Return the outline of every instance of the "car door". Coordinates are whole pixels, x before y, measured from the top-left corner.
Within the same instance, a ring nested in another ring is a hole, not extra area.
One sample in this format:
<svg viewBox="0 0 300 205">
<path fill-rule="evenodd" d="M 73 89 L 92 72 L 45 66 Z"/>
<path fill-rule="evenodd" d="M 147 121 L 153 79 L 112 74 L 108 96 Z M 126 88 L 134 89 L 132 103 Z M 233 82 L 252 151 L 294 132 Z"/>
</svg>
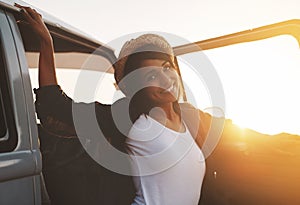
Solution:
<svg viewBox="0 0 300 205">
<path fill-rule="evenodd" d="M 0 70 L 1 82 L 0 80 L 1 90 L 0 94 L 1 100 L 1 108 L 0 117 L 1 123 L 0 150 L 0 204 L 25 204 L 31 205 L 41 203 L 40 190 L 41 156 L 38 144 L 37 128 L 36 126 L 32 95 L 28 72 L 26 65 L 24 48 L 22 42 L 14 17 L 8 11 L 0 10 L 0 40 L 1 50 L 0 54 L 1 62 Z"/>
<path fill-rule="evenodd" d="M 275 133 L 271 134 L 266 131 L 259 131 L 260 126 L 252 129 L 250 124 L 245 123 L 249 128 L 238 126 L 239 120 L 236 125 L 234 120 L 226 119 L 222 133 L 206 157 L 207 166 L 200 204 L 299 204 L 298 190 L 300 189 L 299 164 L 300 154 L 298 150 L 300 145 L 299 128 L 296 123 L 299 110 L 299 74 L 299 64 L 300 20 L 290 20 L 245 31 L 175 47 L 174 51 L 176 54 L 186 92 L 186 99 L 195 106 L 217 117 L 226 117 L 232 107 L 241 106 L 240 112 L 248 113 L 242 119 L 254 119 L 265 129 L 267 124 Z M 257 73 L 249 72 L 249 69 L 258 69 Z M 293 129 L 289 126 L 283 129 L 283 125 L 294 125 Z M 276 110 L 271 106 L 276 103 Z M 260 85 L 256 90 L 254 84 Z M 246 112 L 256 106 L 251 112 Z M 279 66 L 270 66 L 277 63 Z M 240 102 L 236 104 L 233 99 Z M 272 117 L 265 118 L 267 114 Z M 246 105 L 251 102 L 250 106 Z"/>
</svg>

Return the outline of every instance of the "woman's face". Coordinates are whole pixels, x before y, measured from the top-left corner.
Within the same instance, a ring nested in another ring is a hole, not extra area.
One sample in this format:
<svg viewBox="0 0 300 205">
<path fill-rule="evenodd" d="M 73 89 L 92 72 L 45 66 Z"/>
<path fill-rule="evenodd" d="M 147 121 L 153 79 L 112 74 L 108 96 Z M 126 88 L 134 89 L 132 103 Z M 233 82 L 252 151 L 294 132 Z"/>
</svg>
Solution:
<svg viewBox="0 0 300 205">
<path fill-rule="evenodd" d="M 169 61 L 158 59 L 146 59 L 141 62 L 139 67 L 140 67 L 138 76 L 144 88 L 143 91 L 145 97 L 153 103 L 157 105 L 167 103 L 173 102 L 177 100 L 179 96 L 179 78 L 177 72 L 173 66 Z"/>
</svg>

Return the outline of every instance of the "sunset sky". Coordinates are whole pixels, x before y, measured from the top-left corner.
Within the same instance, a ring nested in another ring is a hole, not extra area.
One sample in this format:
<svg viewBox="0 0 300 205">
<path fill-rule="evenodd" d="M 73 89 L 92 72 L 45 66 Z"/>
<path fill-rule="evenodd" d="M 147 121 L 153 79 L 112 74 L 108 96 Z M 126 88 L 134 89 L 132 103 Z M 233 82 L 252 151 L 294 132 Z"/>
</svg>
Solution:
<svg viewBox="0 0 300 205">
<path fill-rule="evenodd" d="M 211 0 L 161 1 L 157 0 L 147 1 L 140 0 L 118 1 L 107 1 L 87 0 L 83 1 L 59 0 L 27 0 L 27 2 L 45 11 L 92 36 L 102 42 L 107 43 L 124 35 L 137 32 L 167 32 L 183 38 L 191 42 L 219 36 L 278 22 L 291 19 L 300 19 L 300 0 L 229 0 L 225 1 L 219 0 Z M 237 45 L 206 51 L 204 53 L 217 72 L 224 88 L 226 105 L 225 113 L 227 118 L 231 118 L 235 124 L 265 133 L 274 134 L 281 132 L 287 132 L 300 135 L 300 125 L 299 121 L 300 113 L 300 96 L 299 92 L 300 84 L 300 50 L 296 40 L 289 36 L 281 36 L 257 42 Z M 191 70 L 186 72 L 186 83 L 193 88 L 199 88 L 195 92 L 198 107 L 204 109 L 211 106 L 209 98 L 210 94 L 206 92 L 205 84 L 195 77 Z"/>
</svg>

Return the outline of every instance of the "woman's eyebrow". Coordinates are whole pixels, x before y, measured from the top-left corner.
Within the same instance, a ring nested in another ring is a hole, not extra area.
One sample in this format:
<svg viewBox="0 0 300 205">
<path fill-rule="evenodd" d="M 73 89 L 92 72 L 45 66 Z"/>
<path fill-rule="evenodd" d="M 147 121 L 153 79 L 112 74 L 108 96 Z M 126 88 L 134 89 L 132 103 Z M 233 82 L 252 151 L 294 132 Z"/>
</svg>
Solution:
<svg viewBox="0 0 300 205">
<path fill-rule="evenodd" d="M 160 65 L 163 66 L 168 63 L 169 63 L 169 61 L 165 61 Z"/>
</svg>

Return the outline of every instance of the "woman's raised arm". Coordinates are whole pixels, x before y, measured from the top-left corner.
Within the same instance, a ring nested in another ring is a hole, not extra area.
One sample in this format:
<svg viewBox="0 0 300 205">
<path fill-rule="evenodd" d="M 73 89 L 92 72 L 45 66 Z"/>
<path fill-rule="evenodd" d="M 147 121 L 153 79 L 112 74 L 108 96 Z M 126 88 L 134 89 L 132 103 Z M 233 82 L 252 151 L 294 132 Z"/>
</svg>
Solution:
<svg viewBox="0 0 300 205">
<path fill-rule="evenodd" d="M 22 13 L 24 17 L 31 27 L 36 35 L 38 36 L 40 44 L 39 70 L 39 87 L 50 85 L 57 85 L 56 73 L 55 71 L 54 50 L 52 38 L 49 31 L 44 23 L 42 17 L 38 12 L 31 8 L 15 4 L 16 7 L 20 8 Z"/>
</svg>

